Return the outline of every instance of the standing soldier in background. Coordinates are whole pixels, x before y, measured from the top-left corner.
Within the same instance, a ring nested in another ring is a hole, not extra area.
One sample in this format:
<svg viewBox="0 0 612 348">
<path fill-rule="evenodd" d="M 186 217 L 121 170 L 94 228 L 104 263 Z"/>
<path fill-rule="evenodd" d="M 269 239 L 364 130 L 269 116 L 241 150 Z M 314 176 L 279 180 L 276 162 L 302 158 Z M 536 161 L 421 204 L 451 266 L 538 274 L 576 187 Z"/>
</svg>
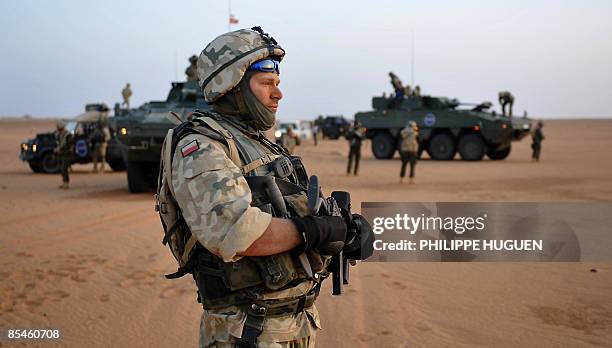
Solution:
<svg viewBox="0 0 612 348">
<path fill-rule="evenodd" d="M 187 81 L 197 81 L 197 62 L 198 58 L 196 55 L 192 55 L 189 59 L 190 65 L 186 68 L 185 73 L 187 76 Z"/>
<path fill-rule="evenodd" d="M 361 124 L 357 121 L 355 121 L 352 129 L 347 133 L 346 138 L 349 143 L 349 150 L 347 171 L 347 175 L 350 175 L 351 169 L 354 161 L 354 166 L 353 173 L 356 177 L 358 174 L 359 165 L 361 154 L 361 148 L 362 142 L 365 136 L 361 128 Z"/>
<path fill-rule="evenodd" d="M 419 85 L 415 86 L 415 87 L 412 95 L 416 97 L 420 97 L 421 95 L 421 89 Z"/>
<path fill-rule="evenodd" d="M 127 109 L 131 108 L 130 107 L 129 99 L 132 95 L 132 91 L 130 85 L 130 83 L 127 83 L 125 88 L 122 91 L 123 102 L 122 105 Z"/>
<path fill-rule="evenodd" d="M 532 161 L 536 162 L 540 162 L 539 161 L 541 150 L 541 144 L 542 142 L 545 138 L 542 131 L 543 126 L 543 122 L 539 121 L 536 128 L 532 134 L 532 144 L 531 146 L 533 151 L 532 154 Z"/>
<path fill-rule="evenodd" d="M 300 145 L 300 140 L 298 136 L 293 132 L 293 127 L 289 126 L 288 125 L 287 132 L 282 135 L 281 138 L 281 143 L 283 147 L 288 150 L 289 154 L 294 154 L 295 148 L 296 146 Z"/>
<path fill-rule="evenodd" d="M 414 183 L 415 169 L 418 153 L 419 144 L 418 137 L 418 127 L 415 121 L 409 121 L 407 125 L 400 133 L 401 138 L 402 140 L 400 148 L 401 165 L 400 178 L 400 184 L 402 183 L 405 176 L 407 162 L 410 163 L 410 167 L 409 182 L 410 184 Z"/>
<path fill-rule="evenodd" d="M 104 173 L 105 169 L 105 158 L 107 147 L 108 141 L 110 138 L 110 133 L 107 126 L 104 122 L 99 122 L 96 128 L 92 134 L 90 140 L 92 147 L 92 158 L 94 165 L 93 172 L 98 173 Z M 100 162 L 100 167 L 98 170 L 98 165 Z"/>
<path fill-rule="evenodd" d="M 70 166 L 71 162 L 72 150 L 72 144 L 73 140 L 72 135 L 65 129 L 66 125 L 65 122 L 61 120 L 56 123 L 57 133 L 56 132 L 57 140 L 57 145 L 55 149 L 54 148 L 54 153 L 58 162 L 60 170 L 62 177 L 62 185 L 59 186 L 60 189 L 69 189 L 69 174 L 68 170 Z"/>
<path fill-rule="evenodd" d="M 318 142 L 318 139 L 319 127 L 316 121 L 315 120 L 312 124 L 312 125 L 311 129 L 314 141 L 314 145 L 317 146 Z"/>
<path fill-rule="evenodd" d="M 512 107 L 513 107 L 514 97 L 509 91 L 500 91 L 498 95 L 499 102 L 502 108 L 502 115 L 506 117 L 506 105 L 510 106 L 509 107 L 509 111 L 508 116 L 511 117 L 513 116 Z"/>
</svg>

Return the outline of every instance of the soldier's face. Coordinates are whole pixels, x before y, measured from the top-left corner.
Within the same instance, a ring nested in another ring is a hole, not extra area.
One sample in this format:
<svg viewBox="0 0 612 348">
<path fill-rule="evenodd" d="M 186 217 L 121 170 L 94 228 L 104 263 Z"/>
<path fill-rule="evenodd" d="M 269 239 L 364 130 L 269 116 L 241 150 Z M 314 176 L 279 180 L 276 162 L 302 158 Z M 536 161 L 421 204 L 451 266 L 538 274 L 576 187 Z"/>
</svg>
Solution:
<svg viewBox="0 0 612 348">
<path fill-rule="evenodd" d="M 253 93 L 262 104 L 272 111 L 276 112 L 280 101 L 283 96 L 281 91 L 279 88 L 280 80 L 278 74 L 274 72 L 258 72 L 251 77 L 249 84 L 250 88 Z"/>
</svg>

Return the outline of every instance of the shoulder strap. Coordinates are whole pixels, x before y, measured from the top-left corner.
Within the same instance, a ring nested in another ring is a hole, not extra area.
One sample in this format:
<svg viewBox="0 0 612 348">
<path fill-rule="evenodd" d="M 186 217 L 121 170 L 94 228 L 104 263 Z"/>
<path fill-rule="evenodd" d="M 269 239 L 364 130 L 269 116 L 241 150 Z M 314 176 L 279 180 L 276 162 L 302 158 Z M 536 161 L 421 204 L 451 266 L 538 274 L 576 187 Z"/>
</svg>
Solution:
<svg viewBox="0 0 612 348">
<path fill-rule="evenodd" d="M 212 118 L 207 116 L 197 118 L 200 120 L 212 129 L 224 137 L 229 148 L 229 156 L 232 161 L 239 167 L 243 166 L 242 165 L 237 147 L 234 138 L 231 133 L 220 125 L 216 120 Z"/>
</svg>

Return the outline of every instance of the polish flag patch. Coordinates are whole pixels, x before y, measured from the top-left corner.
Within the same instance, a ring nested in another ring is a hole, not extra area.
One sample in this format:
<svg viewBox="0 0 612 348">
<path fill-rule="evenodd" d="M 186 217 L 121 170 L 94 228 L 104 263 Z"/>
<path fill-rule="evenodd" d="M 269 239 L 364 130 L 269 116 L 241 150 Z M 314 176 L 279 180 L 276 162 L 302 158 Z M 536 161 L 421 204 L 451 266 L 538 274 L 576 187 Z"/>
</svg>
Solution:
<svg viewBox="0 0 612 348">
<path fill-rule="evenodd" d="M 191 154 L 199 149 L 199 144 L 197 140 L 194 140 L 189 143 L 185 145 L 181 148 L 181 153 L 183 157 L 185 157 Z"/>
</svg>

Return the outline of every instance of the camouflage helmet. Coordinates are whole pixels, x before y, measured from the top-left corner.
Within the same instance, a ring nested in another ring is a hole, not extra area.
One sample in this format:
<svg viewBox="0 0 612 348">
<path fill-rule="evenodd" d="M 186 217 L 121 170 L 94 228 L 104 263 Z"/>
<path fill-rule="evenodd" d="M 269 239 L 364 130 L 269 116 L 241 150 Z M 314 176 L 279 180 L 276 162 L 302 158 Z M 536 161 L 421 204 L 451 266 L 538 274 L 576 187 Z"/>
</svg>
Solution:
<svg viewBox="0 0 612 348">
<path fill-rule="evenodd" d="M 259 27 L 248 28 L 222 34 L 209 43 L 200 54 L 197 63 L 197 74 L 200 86 L 204 93 L 205 100 L 211 104 L 238 85 L 250 65 L 257 61 L 270 57 L 278 61 L 282 60 L 285 52 L 272 37 L 267 34 Z"/>
<path fill-rule="evenodd" d="M 63 120 L 58 120 L 56 123 L 56 128 L 59 129 L 64 129 L 66 126 L 66 122 Z"/>
</svg>

